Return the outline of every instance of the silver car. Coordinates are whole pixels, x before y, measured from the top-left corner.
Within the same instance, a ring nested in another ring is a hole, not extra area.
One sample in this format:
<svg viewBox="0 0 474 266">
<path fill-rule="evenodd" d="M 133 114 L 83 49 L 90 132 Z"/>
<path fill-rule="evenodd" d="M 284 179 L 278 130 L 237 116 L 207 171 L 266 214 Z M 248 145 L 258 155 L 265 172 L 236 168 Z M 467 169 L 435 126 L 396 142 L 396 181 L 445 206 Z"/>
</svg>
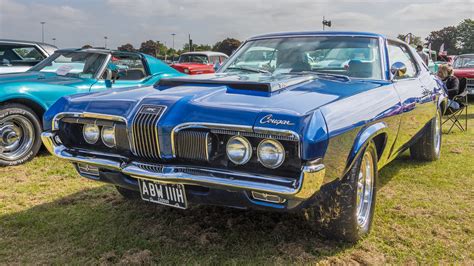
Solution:
<svg viewBox="0 0 474 266">
<path fill-rule="evenodd" d="M 6 73 L 10 73 L 23 72 L 27 70 L 52 54 L 58 48 L 50 44 L 43 43 L 39 42 L 14 40 L 0 39 L 0 74 Z"/>
</svg>

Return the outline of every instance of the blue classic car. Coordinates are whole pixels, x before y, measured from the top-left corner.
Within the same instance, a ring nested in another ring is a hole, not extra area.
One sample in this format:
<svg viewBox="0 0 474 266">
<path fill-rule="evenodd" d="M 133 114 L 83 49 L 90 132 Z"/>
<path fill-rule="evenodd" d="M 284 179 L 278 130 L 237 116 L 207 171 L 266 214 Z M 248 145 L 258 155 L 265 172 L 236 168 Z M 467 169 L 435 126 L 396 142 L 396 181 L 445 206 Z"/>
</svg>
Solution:
<svg viewBox="0 0 474 266">
<path fill-rule="evenodd" d="M 216 74 L 163 79 L 155 86 L 136 89 L 66 97 L 56 102 L 44 117 L 45 131 L 41 137 L 51 153 L 72 162 L 82 177 L 113 184 L 123 196 L 185 209 L 192 204 L 210 204 L 241 208 L 255 208 L 280 211 L 303 211 L 302 216 L 329 236 L 355 242 L 369 232 L 373 218 L 378 170 L 409 148 L 414 159 L 433 161 L 439 159 L 441 143 L 441 115 L 446 106 L 446 95 L 436 79 L 421 62 L 420 58 L 404 43 L 371 33 L 335 32 L 296 32 L 264 35 L 251 38 L 242 45 Z M 244 62 L 253 47 L 273 49 L 265 64 L 253 67 Z M 341 64 L 330 66 L 315 61 L 326 61 L 337 50 Z"/>
<path fill-rule="evenodd" d="M 57 51 L 51 56 L 24 73 L 8 74 L 0 74 L 0 166 L 16 165 L 27 161 L 35 156 L 41 145 L 41 117 L 48 108 L 61 97 L 66 95 L 101 91 L 110 88 L 118 88 L 136 86 L 150 86 L 157 82 L 162 77 L 179 76 L 183 75 L 159 60 L 151 56 L 139 53 L 122 52 L 103 49 L 69 49 Z"/>
</svg>

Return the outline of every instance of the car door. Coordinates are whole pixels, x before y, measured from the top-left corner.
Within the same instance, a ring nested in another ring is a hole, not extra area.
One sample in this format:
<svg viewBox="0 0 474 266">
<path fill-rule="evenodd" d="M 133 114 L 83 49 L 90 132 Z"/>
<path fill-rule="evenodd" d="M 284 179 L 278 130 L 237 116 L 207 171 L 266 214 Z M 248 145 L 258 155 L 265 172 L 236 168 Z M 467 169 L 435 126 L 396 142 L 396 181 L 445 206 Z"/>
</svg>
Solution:
<svg viewBox="0 0 474 266">
<path fill-rule="evenodd" d="M 405 147 L 415 136 L 430 120 L 433 116 L 433 105 L 432 94 L 429 90 L 426 83 L 426 75 L 429 75 L 416 60 L 413 53 L 409 47 L 402 43 L 396 42 L 388 42 L 389 63 L 392 65 L 397 62 L 403 63 L 407 69 L 405 75 L 398 77 L 394 77 L 394 86 L 399 96 L 402 107 L 402 116 L 397 139 L 395 145 L 396 151 Z"/>
<path fill-rule="evenodd" d="M 117 88 L 132 87 L 146 85 L 144 81 L 150 77 L 150 72 L 144 60 L 140 54 L 122 52 L 114 52 L 112 55 L 103 73 L 97 83 L 92 86 L 91 91 L 101 90 L 107 88 L 108 79 L 112 84 L 112 88 Z"/>
</svg>

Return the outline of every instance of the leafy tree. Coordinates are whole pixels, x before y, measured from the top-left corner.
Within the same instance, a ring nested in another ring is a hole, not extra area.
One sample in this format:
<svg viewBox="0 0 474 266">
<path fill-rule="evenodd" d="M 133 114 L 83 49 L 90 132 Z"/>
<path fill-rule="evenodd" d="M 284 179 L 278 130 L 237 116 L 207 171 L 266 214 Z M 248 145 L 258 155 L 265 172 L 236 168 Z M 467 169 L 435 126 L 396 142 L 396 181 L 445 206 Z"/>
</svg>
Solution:
<svg viewBox="0 0 474 266">
<path fill-rule="evenodd" d="M 192 51 L 208 51 L 212 50 L 212 49 L 211 45 L 207 44 L 193 44 L 193 48 Z M 189 43 L 185 43 L 183 46 L 183 51 L 185 52 L 189 51 Z"/>
<path fill-rule="evenodd" d="M 456 47 L 458 36 L 458 32 L 456 27 L 452 26 L 449 26 L 437 31 L 432 31 L 428 37 L 427 36 L 426 41 L 432 44 L 432 49 L 435 50 L 439 51 L 439 49 L 444 42 L 444 50 L 448 52 L 448 54 L 457 54 L 458 52 L 457 45 Z"/>
<path fill-rule="evenodd" d="M 461 48 L 460 51 L 462 53 L 474 53 L 474 20 L 470 19 L 466 19 L 457 26 L 458 42 Z"/>
<path fill-rule="evenodd" d="M 89 49 L 94 47 L 88 44 L 86 44 L 82 46 L 82 49 Z"/>
<path fill-rule="evenodd" d="M 423 43 L 420 36 L 416 36 L 412 34 L 412 36 L 409 44 L 413 46 L 423 45 Z M 406 34 L 399 34 L 398 33 L 397 38 L 403 41 L 405 41 L 405 38 Z"/>
<path fill-rule="evenodd" d="M 163 45 L 158 41 L 148 40 L 149 41 L 142 42 L 139 49 L 140 52 L 151 55 L 157 57 L 161 54 L 161 49 Z"/>
<path fill-rule="evenodd" d="M 231 38 L 227 38 L 220 42 L 218 42 L 214 45 L 212 50 L 224 53 L 228 55 L 230 55 L 239 47 L 241 43 L 239 40 Z"/>
<path fill-rule="evenodd" d="M 117 50 L 122 51 L 133 52 L 137 50 L 133 47 L 133 45 L 129 43 L 122 45 L 118 47 L 117 46 Z"/>
</svg>

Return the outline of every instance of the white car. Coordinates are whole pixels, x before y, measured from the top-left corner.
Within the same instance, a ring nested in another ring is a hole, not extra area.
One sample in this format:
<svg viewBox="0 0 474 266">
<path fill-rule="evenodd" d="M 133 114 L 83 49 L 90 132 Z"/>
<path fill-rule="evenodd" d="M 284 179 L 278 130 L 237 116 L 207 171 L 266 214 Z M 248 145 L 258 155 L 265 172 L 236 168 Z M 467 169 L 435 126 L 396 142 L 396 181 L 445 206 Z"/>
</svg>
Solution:
<svg viewBox="0 0 474 266">
<path fill-rule="evenodd" d="M 0 74 L 7 73 L 25 72 L 27 70 L 52 54 L 58 47 L 49 44 L 37 42 L 29 41 L 22 41 L 14 40 L 0 39 Z"/>
</svg>

